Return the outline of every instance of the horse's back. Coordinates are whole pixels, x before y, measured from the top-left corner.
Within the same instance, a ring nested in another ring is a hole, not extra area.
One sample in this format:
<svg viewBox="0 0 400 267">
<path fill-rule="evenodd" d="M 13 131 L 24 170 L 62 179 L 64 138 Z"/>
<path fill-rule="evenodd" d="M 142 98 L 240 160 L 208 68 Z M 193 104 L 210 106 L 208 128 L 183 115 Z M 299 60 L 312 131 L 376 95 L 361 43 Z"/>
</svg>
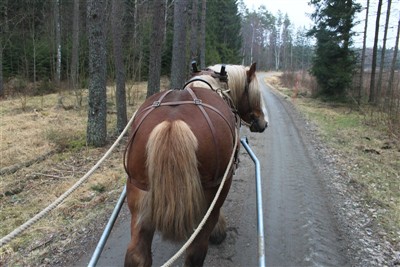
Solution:
<svg viewBox="0 0 400 267">
<path fill-rule="evenodd" d="M 155 127 L 159 124 L 165 121 L 175 121 L 180 120 L 184 122 L 188 125 L 198 141 L 198 149 L 196 152 L 199 170 L 202 180 L 203 185 L 213 185 L 218 178 L 222 177 L 231 156 L 233 147 L 235 130 L 235 117 L 231 109 L 221 97 L 214 91 L 202 88 L 191 88 L 193 95 L 187 90 L 173 90 L 170 92 L 160 92 L 148 98 L 141 106 L 138 110 L 132 128 L 134 134 L 128 148 L 127 159 L 127 170 L 130 177 L 136 186 L 142 189 L 147 189 L 148 185 L 148 181 L 146 165 L 146 146 L 148 138 Z"/>
</svg>

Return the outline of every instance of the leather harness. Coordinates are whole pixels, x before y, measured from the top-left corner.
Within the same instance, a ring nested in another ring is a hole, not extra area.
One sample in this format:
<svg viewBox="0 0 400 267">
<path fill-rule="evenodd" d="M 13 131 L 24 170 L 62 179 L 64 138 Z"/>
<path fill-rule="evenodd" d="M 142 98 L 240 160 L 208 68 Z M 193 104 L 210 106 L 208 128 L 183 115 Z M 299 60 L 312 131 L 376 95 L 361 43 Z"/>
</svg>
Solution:
<svg viewBox="0 0 400 267">
<path fill-rule="evenodd" d="M 203 188 L 209 188 L 217 186 L 221 181 L 222 177 L 218 177 L 220 161 L 220 156 L 218 148 L 218 141 L 216 138 L 216 132 L 215 127 L 212 122 L 206 110 L 207 109 L 214 111 L 216 113 L 226 122 L 230 129 L 230 130 L 234 140 L 236 132 L 235 128 L 239 128 L 238 122 L 240 122 L 236 110 L 233 105 L 233 101 L 228 101 L 223 97 L 232 110 L 235 115 L 236 121 L 236 127 L 234 128 L 230 124 L 227 118 L 216 108 L 206 103 L 203 103 L 203 101 L 197 97 L 195 93 L 190 87 L 185 87 L 190 83 L 196 81 L 202 81 L 208 84 L 213 91 L 215 91 L 209 83 L 203 80 L 199 79 L 193 79 L 185 85 L 183 90 L 187 90 L 191 96 L 193 100 L 163 102 L 164 98 L 170 93 L 175 90 L 169 90 L 162 94 L 158 100 L 153 102 L 153 103 L 142 110 L 137 116 L 143 114 L 133 130 L 131 137 L 124 154 L 125 158 L 127 153 L 126 153 L 128 149 L 131 145 L 133 141 L 135 135 L 144 120 L 152 111 L 161 106 L 169 106 L 189 104 L 193 104 L 198 107 L 205 118 L 212 134 L 215 147 L 216 161 L 217 168 L 215 172 L 213 180 L 203 184 Z M 134 179 L 129 179 L 133 184 L 140 189 L 147 191 L 148 189 L 146 185 L 141 184 Z M 232 168 L 232 170 L 236 169 L 238 164 L 238 150 L 235 153 L 235 163 Z M 125 170 L 127 171 L 126 160 L 124 159 Z"/>
</svg>

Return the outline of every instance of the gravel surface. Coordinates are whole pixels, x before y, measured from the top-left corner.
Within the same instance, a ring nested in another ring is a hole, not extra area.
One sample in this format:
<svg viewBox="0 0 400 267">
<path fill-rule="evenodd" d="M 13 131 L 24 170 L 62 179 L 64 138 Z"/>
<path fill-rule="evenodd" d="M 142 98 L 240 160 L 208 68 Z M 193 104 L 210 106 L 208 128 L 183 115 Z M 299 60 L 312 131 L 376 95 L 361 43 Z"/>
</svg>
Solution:
<svg viewBox="0 0 400 267">
<path fill-rule="evenodd" d="M 363 202 L 357 185 L 353 183 L 350 175 L 341 164 L 343 157 L 340 152 L 327 146 L 321 139 L 318 133 L 318 127 L 313 123 L 305 119 L 292 103 L 284 96 L 273 90 L 275 95 L 280 98 L 285 108 L 292 117 L 295 124 L 301 134 L 307 150 L 313 161 L 317 171 L 323 179 L 324 187 L 327 191 L 332 213 L 336 219 L 346 245 L 347 254 L 350 266 L 400 266 L 400 251 L 395 249 L 390 243 L 382 238 L 385 234 L 383 229 L 372 223 L 372 219 L 367 211 L 367 207 L 363 206 Z"/>
</svg>

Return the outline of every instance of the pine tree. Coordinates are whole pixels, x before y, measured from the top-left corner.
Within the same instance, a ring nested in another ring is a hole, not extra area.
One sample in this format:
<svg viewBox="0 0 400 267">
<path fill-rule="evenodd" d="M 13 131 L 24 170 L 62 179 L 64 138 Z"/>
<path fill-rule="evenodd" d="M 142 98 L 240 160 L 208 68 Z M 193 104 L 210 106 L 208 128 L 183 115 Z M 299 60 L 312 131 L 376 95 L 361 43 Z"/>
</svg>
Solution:
<svg viewBox="0 0 400 267">
<path fill-rule="evenodd" d="M 3 74 L 3 46 L 5 42 L 5 40 L 3 40 L 4 36 L 7 32 L 7 1 L 6 1 L 0 4 L 0 13 L 1 17 L 0 22 L 0 97 L 4 96 Z"/>
<path fill-rule="evenodd" d="M 89 54 L 89 97 L 88 102 L 89 106 L 88 111 L 87 136 L 87 143 L 97 147 L 104 146 L 106 143 L 107 130 L 106 125 L 107 108 L 106 104 L 107 100 L 106 89 L 106 40 L 105 29 L 106 5 L 105 1 L 95 0 L 91 0 L 87 2 L 87 22 L 88 32 Z"/>
<path fill-rule="evenodd" d="M 186 73 L 188 64 L 186 64 L 186 29 L 188 6 L 188 0 L 175 0 L 174 5 L 174 27 L 173 46 L 172 55 L 171 78 L 171 88 L 181 88 L 184 84 L 186 77 Z"/>
<path fill-rule="evenodd" d="M 346 89 L 350 87 L 352 80 L 353 71 L 356 66 L 355 55 L 353 50 L 351 49 L 353 32 L 351 31 L 354 24 L 354 15 L 360 10 L 360 6 L 351 0 L 312 0 L 309 2 L 315 6 L 315 11 L 312 15 L 315 25 L 308 33 L 309 36 L 314 36 L 317 42 L 311 72 L 316 78 L 318 83 L 321 88 L 321 93 L 330 96 L 344 96 Z"/>
<path fill-rule="evenodd" d="M 80 25 L 79 21 L 80 15 L 80 1 L 78 0 L 74 0 L 73 22 L 72 43 L 72 47 L 71 66 L 70 65 L 71 74 L 70 72 L 71 78 L 71 83 L 74 90 L 78 89 L 78 80 L 79 58 L 79 41 Z"/>
<path fill-rule="evenodd" d="M 208 65 L 219 63 L 239 64 L 241 62 L 240 53 L 242 44 L 241 31 L 241 19 L 237 5 L 236 0 L 228 0 L 224 1 L 211 1 L 207 2 L 207 16 L 206 39 L 207 44 L 206 51 L 206 61 Z"/>
<path fill-rule="evenodd" d="M 147 89 L 147 97 L 148 97 L 160 91 L 161 61 L 162 63 L 162 48 L 164 39 L 165 17 L 166 8 L 166 4 L 164 0 L 156 0 L 153 2 L 152 35 L 152 41 L 150 45 L 149 68 L 148 80 Z"/>
<path fill-rule="evenodd" d="M 117 122 L 117 132 L 120 133 L 123 131 L 127 123 L 126 101 L 125 76 L 125 69 L 123 51 L 123 37 L 124 21 L 123 23 L 125 7 L 124 8 L 122 0 L 112 0 L 112 16 L 111 21 L 113 40 L 113 46 L 114 58 L 116 85 L 116 94 Z"/>
</svg>

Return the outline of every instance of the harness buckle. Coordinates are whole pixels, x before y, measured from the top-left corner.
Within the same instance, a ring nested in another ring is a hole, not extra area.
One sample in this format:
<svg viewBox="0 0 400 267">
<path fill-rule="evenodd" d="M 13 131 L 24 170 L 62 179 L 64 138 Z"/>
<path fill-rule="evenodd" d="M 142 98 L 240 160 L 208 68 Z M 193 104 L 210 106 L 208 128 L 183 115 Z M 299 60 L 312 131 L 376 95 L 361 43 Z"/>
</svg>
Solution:
<svg viewBox="0 0 400 267">
<path fill-rule="evenodd" d="M 198 98 L 194 99 L 194 104 L 199 105 L 203 104 L 202 103 L 202 100 L 200 99 L 196 99 Z"/>
<path fill-rule="evenodd" d="M 159 101 L 154 101 L 152 105 L 154 107 L 159 107 L 161 104 L 161 102 Z"/>
</svg>

